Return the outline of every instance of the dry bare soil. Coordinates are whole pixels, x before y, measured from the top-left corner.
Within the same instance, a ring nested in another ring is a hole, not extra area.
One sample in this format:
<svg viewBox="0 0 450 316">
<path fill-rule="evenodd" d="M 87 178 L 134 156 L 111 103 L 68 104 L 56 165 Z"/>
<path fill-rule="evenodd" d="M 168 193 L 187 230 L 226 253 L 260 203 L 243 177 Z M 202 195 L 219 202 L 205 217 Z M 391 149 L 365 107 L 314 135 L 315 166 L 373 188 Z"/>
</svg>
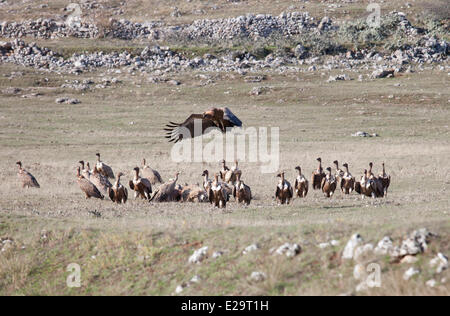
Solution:
<svg viewBox="0 0 450 316">
<path fill-rule="evenodd" d="M 439 252 L 450 255 L 449 191 L 450 187 L 450 107 L 449 76 L 432 65 L 419 73 L 410 73 L 387 79 L 326 82 L 330 73 L 269 74 L 263 83 L 247 83 L 243 75 L 227 73 L 211 73 L 212 82 L 203 86 L 197 72 L 170 74 L 171 78 L 182 82 L 180 86 L 150 83 L 147 75 L 126 73 L 107 75 L 117 77 L 122 82 L 107 88 L 82 92 L 60 87 L 65 81 L 89 79 L 100 82 L 104 75 L 101 71 L 79 75 L 60 75 L 7 64 L 0 64 L 0 160 L 0 237 L 13 239 L 16 247 L 0 254 L 0 295 L 173 295 L 177 286 L 198 275 L 202 281 L 190 285 L 181 294 L 204 295 L 325 295 L 355 294 L 354 263 L 340 259 L 343 248 L 352 234 L 359 232 L 366 241 L 375 244 L 386 235 L 391 236 L 397 245 L 412 230 L 425 227 L 439 235 L 414 265 L 422 272 L 410 281 L 403 280 L 403 274 L 411 265 L 391 263 L 387 257 L 375 260 L 382 266 L 382 286 L 356 294 L 363 295 L 449 295 L 448 270 L 437 277 L 428 262 Z M 295 166 L 301 165 L 308 178 L 316 166 L 315 158 L 322 157 L 327 167 L 335 160 L 349 163 L 352 173 L 359 176 L 372 160 L 378 173 L 383 160 L 392 179 L 389 195 L 384 199 L 361 199 L 358 195 L 343 196 L 339 191 L 331 200 L 312 190 L 305 200 L 295 200 L 290 206 L 278 206 L 273 198 L 277 181 L 274 173 L 262 174 L 258 164 L 242 162 L 243 178 L 252 189 L 255 199 L 249 207 L 241 207 L 231 201 L 226 210 L 214 209 L 208 204 L 163 203 L 154 204 L 132 199 L 125 206 L 117 206 L 108 201 L 86 200 L 76 184 L 75 169 L 80 158 L 94 163 L 96 151 L 116 172 L 123 171 L 130 179 L 131 171 L 144 158 L 167 179 L 181 170 L 180 183 L 200 184 L 203 169 L 219 170 L 219 163 L 173 163 L 170 156 L 171 146 L 163 137 L 162 128 L 167 121 L 181 121 L 190 113 L 200 112 L 212 106 L 229 106 L 247 126 L 280 127 L 281 169 L 285 170 L 289 181 L 294 182 Z M 34 174 L 41 184 L 41 189 L 22 190 L 17 180 L 15 163 L 22 159 L 26 169 Z M 286 242 L 301 244 L 302 253 L 291 259 L 270 254 L 269 250 Z M 80 264 L 82 285 L 79 289 L 66 286 L 67 266 L 72 263 Z M 209 258 L 197 265 L 188 263 L 189 255 L 202 246 L 209 246 Z M 57 97 L 76 97 L 83 103 L 75 105 L 55 104 Z M 259 283 L 249 280 L 253 271 L 265 272 L 267 279 Z M 373 138 L 357 138 L 350 135 L 360 130 L 380 134 Z M 334 239 L 341 241 L 339 246 L 319 250 L 318 244 Z M 269 86 L 268 92 L 258 96 L 248 94 L 254 86 Z M 243 248 L 256 242 L 260 249 L 248 255 L 242 255 Z M 433 278 L 439 282 L 435 288 L 426 287 L 425 282 Z M 223 257 L 211 259 L 213 251 L 223 251 Z M 20 88 L 12 94 L 4 90 L 11 87 Z M 22 74 L 10 77 L 13 72 Z"/>
</svg>

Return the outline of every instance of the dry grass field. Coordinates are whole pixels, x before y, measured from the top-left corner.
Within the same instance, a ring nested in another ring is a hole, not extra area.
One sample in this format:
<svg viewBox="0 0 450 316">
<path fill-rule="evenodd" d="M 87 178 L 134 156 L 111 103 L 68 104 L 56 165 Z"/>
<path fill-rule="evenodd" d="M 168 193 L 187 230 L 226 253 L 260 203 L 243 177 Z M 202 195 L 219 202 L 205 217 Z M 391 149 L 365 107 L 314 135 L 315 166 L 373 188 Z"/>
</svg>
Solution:
<svg viewBox="0 0 450 316">
<path fill-rule="evenodd" d="M 58 88 L 68 78 L 22 69 L 23 77 L 6 80 L 4 76 L 17 68 L 3 64 L 1 86 L 23 89 L 18 95 L 2 95 L 0 118 L 1 130 L 1 161 L 0 235 L 11 237 L 26 248 L 0 257 L 1 294 L 171 294 L 177 285 L 198 274 L 205 280 L 185 291 L 190 294 L 338 294 L 352 291 L 352 264 L 329 262 L 334 252 L 339 253 L 352 233 L 359 232 L 369 241 L 375 243 L 385 235 L 400 238 L 411 230 L 426 227 L 442 236 L 425 257 L 431 257 L 434 251 L 449 252 L 449 133 L 448 78 L 436 75 L 433 70 L 392 79 L 326 83 L 322 75 L 271 75 L 265 84 L 274 87 L 269 94 L 250 97 L 249 92 L 255 84 L 246 83 L 239 75 L 218 75 L 213 86 L 201 87 L 196 84 L 196 73 L 190 73 L 177 77 L 183 84 L 177 87 L 147 83 L 144 76 L 119 75 L 122 83 L 113 88 L 78 94 Z M 281 166 L 293 182 L 296 165 L 300 164 L 308 175 L 315 167 L 315 158 L 321 156 L 327 166 L 335 159 L 349 162 L 352 172 L 359 175 L 370 160 L 376 163 L 377 171 L 384 160 L 393 179 L 391 192 L 386 199 L 372 201 L 353 195 L 345 197 L 338 193 L 331 201 L 312 191 L 306 200 L 295 200 L 290 206 L 280 207 L 273 200 L 276 179 L 274 174 L 261 174 L 258 164 L 241 163 L 246 183 L 252 187 L 256 199 L 249 208 L 244 208 L 231 203 L 225 211 L 198 204 L 150 204 L 134 199 L 124 206 L 116 206 L 107 201 L 85 201 L 75 181 L 75 168 L 79 159 L 94 161 L 97 150 L 115 170 L 130 173 L 143 157 L 168 180 L 177 171 L 182 171 L 180 183 L 199 183 L 203 169 L 218 170 L 218 164 L 177 164 L 170 161 L 170 146 L 162 139 L 161 126 L 169 120 L 181 119 L 189 112 L 201 111 L 212 105 L 229 105 L 248 126 L 280 126 Z M 369 294 L 448 294 L 448 286 L 431 291 L 424 286 L 427 274 L 407 283 L 396 279 L 405 267 L 386 265 L 383 277 L 387 284 Z M 16 180 L 14 163 L 20 158 L 41 183 L 41 190 L 22 190 Z M 224 256 L 197 266 L 187 265 L 187 257 L 201 245 L 226 252 Z M 305 252 L 292 260 L 275 258 L 268 254 L 269 249 L 287 241 L 298 242 Z M 83 288 L 69 290 L 65 285 L 65 267 L 72 262 L 82 265 Z M 249 284 L 247 278 L 255 268 L 268 273 L 268 279 L 259 285 Z M 75 96 L 83 102 L 78 105 L 61 105 L 54 102 L 56 96 Z M 341 246 L 328 251 L 318 249 L 316 244 L 334 239 L 341 240 Z M 241 251 L 251 243 L 259 243 L 262 249 L 255 255 L 243 257 Z M 378 133 L 378 138 L 355 138 L 350 135 L 359 130 Z M 41 230 L 52 232 L 48 242 L 41 244 Z M 41 96 L 26 99 L 20 95 L 39 92 Z M 100 219 L 90 215 L 95 210 L 102 214 Z M 422 260 L 426 272 L 428 260 Z M 43 85 L 42 77 L 49 78 Z M 96 81 L 95 74 L 88 75 Z"/>
<path fill-rule="evenodd" d="M 404 73 L 394 78 L 358 81 L 358 74 L 366 75 L 372 71 L 349 74 L 353 80 L 326 83 L 329 75 L 341 72 L 270 73 L 262 83 L 249 83 L 238 73 L 211 73 L 212 84 L 201 86 L 198 72 L 182 72 L 167 75 L 181 82 L 179 86 L 149 82 L 146 74 L 113 73 L 105 75 L 102 71 L 72 75 L 45 72 L 10 64 L 0 64 L 0 238 L 13 238 L 15 247 L 0 254 L 0 295 L 174 295 L 176 287 L 198 274 L 202 280 L 184 289 L 182 295 L 450 295 L 448 270 L 437 276 L 428 263 L 439 252 L 450 255 L 450 165 L 448 159 L 450 155 L 450 76 L 430 65 L 422 72 Z M 212 106 L 228 106 L 249 127 L 280 127 L 280 170 L 285 170 L 289 181 L 294 182 L 298 164 L 308 177 L 316 167 L 316 157 L 322 157 L 326 168 L 335 160 L 349 163 L 351 172 L 359 177 L 371 161 L 378 175 L 383 161 L 392 180 L 389 196 L 384 199 L 363 199 L 355 194 L 344 196 L 339 192 L 331 199 L 326 199 L 321 192 L 311 190 L 305 200 L 296 199 L 290 206 L 278 206 L 273 198 L 277 181 L 274 173 L 261 174 L 259 164 L 242 162 L 243 180 L 252 188 L 254 199 L 249 207 L 242 207 L 231 201 L 225 210 L 214 209 L 210 204 L 173 203 L 150 203 L 132 199 L 125 206 L 114 205 L 110 201 L 86 200 L 76 182 L 76 167 L 80 159 L 94 163 L 96 153 L 117 172 L 125 172 L 124 184 L 129 182 L 132 170 L 143 158 L 167 180 L 181 170 L 180 184 L 202 183 L 202 170 L 219 171 L 219 163 L 174 163 L 170 158 L 171 145 L 164 140 L 162 128 L 168 121 L 183 121 L 189 113 L 201 112 Z M 423 227 L 439 235 L 414 265 L 390 263 L 389 258 L 377 259 L 382 268 L 381 287 L 355 293 L 358 282 L 353 277 L 354 262 L 341 260 L 341 254 L 349 238 L 359 232 L 366 242 L 375 244 L 385 236 L 391 236 L 397 245 L 409 232 Z M 239 4 L 223 1 L 195 1 L 176 4 L 182 12 L 221 2 L 221 10 L 205 9 L 209 18 L 264 10 L 269 1 L 246 1 Z M 46 46 L 72 52 L 78 47 L 87 48 L 101 44 L 107 47 L 141 47 L 142 43 L 80 40 L 46 40 Z M 117 77 L 121 82 L 105 88 L 82 92 L 60 87 L 68 80 L 91 79 L 97 83 L 106 77 Z M 42 189 L 22 189 L 17 179 L 15 162 L 19 160 L 39 180 Z M 302 253 L 291 259 L 270 254 L 270 250 L 286 242 L 301 244 Z M 82 285 L 79 289 L 66 287 L 67 266 L 72 263 L 80 264 Z M 167 5 L 157 7 L 146 16 L 132 15 L 137 20 L 157 19 L 168 14 L 177 1 L 167 1 Z M 189 255 L 202 246 L 209 246 L 209 258 L 197 265 L 188 263 Z M 323 3 L 293 2 L 300 9 L 304 6 L 323 17 Z M 125 16 L 143 4 L 152 7 L 153 1 L 127 1 Z M 422 273 L 408 281 L 402 280 L 403 273 L 411 266 L 419 268 Z M 287 1 L 271 1 L 269 13 L 278 13 L 287 7 Z M 82 104 L 72 105 L 54 103 L 57 97 L 77 97 Z M 268 277 L 259 284 L 249 279 L 253 271 L 263 271 Z M 45 12 L 58 12 L 68 1 L 55 1 Z M 270 87 L 267 93 L 257 96 L 249 95 L 255 86 Z M 367 138 L 351 137 L 357 131 L 377 133 L 379 137 Z M 338 246 L 321 249 L 317 245 L 334 239 L 340 242 Z M 256 243 L 261 249 L 243 256 L 243 248 Z M 433 277 L 439 282 L 433 289 L 424 284 Z M 21 18 L 33 18 L 37 11 L 32 10 L 28 15 L 22 11 Z M 192 13 L 181 18 L 185 22 L 196 19 Z M 211 254 L 221 250 L 224 255 L 214 260 Z M 423 1 L 414 1 L 413 9 L 417 8 Z M 348 11 L 362 9 L 351 5 Z"/>
</svg>

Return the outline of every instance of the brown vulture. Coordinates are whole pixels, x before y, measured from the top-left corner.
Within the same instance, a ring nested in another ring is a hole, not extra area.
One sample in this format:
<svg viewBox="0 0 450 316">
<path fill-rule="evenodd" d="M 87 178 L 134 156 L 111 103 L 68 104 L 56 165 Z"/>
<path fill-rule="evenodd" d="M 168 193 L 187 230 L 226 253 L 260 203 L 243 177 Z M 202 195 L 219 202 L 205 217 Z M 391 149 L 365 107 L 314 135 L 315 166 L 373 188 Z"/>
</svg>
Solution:
<svg viewBox="0 0 450 316">
<path fill-rule="evenodd" d="M 299 174 L 298 175 L 295 182 L 295 188 L 296 196 L 301 198 L 305 198 L 307 196 L 309 187 L 309 182 L 303 174 L 300 166 L 298 166 L 294 169 L 297 170 Z"/>
<path fill-rule="evenodd" d="M 323 178 L 321 186 L 322 190 L 326 197 L 331 198 L 333 195 L 335 191 L 337 186 L 337 182 L 336 177 L 332 174 L 332 170 L 329 166 L 326 170 L 328 171 L 328 174 Z"/>
<path fill-rule="evenodd" d="M 384 194 L 385 198 L 387 196 L 387 192 L 390 185 L 391 180 L 391 176 L 387 174 L 386 173 L 385 168 L 385 164 L 383 161 L 382 166 L 383 172 L 379 175 L 379 179 L 383 185 L 384 190 Z"/>
<path fill-rule="evenodd" d="M 160 184 L 164 183 L 158 171 L 153 169 L 149 166 L 146 163 L 146 159 L 143 159 L 142 164 L 142 175 L 143 177 L 148 179 L 152 185 L 154 185 L 160 183 Z"/>
<path fill-rule="evenodd" d="M 182 124 L 178 123 L 170 122 L 164 130 L 166 131 L 166 138 L 171 142 L 177 143 L 185 138 L 192 138 L 200 136 L 206 133 L 208 129 L 217 128 L 224 133 L 226 133 L 228 128 L 238 127 L 242 127 L 242 122 L 233 114 L 229 108 L 225 107 L 226 108 L 212 108 L 201 114 L 191 114 Z M 195 122 L 199 122 L 201 125 L 201 130 L 195 130 Z"/>
<path fill-rule="evenodd" d="M 95 185 L 87 179 L 80 174 L 80 167 L 78 167 L 77 170 L 77 182 L 80 188 L 85 194 L 86 199 L 90 199 L 91 197 L 96 198 L 103 200 L 105 198 L 104 197 Z"/>
<path fill-rule="evenodd" d="M 124 175 L 121 171 L 117 176 L 117 179 L 115 183 L 112 187 L 113 188 L 108 188 L 108 194 L 111 200 L 115 203 L 120 204 L 124 204 L 127 202 L 128 196 L 128 192 L 126 188 L 120 183 L 120 178 Z"/>
<path fill-rule="evenodd" d="M 233 195 L 236 201 L 240 204 L 250 205 L 252 199 L 252 195 L 251 188 L 242 181 L 241 180 L 241 174 L 237 174 L 236 177 L 236 181 L 233 188 Z"/>
<path fill-rule="evenodd" d="M 349 171 L 349 167 L 347 163 L 344 163 L 343 166 L 344 166 L 346 171 L 345 171 L 343 176 L 341 180 L 341 190 L 344 194 L 348 195 L 348 194 L 352 193 L 355 188 L 355 179 Z"/>
<path fill-rule="evenodd" d="M 211 203 L 215 205 L 215 207 L 222 208 L 226 208 L 226 205 L 229 198 L 228 194 L 225 188 L 223 183 L 219 181 L 219 174 L 215 174 L 215 179 L 212 183 L 210 188 L 210 192 L 208 194 Z"/>
<path fill-rule="evenodd" d="M 135 199 L 140 196 L 143 199 L 149 200 L 151 198 L 152 188 L 150 181 L 146 178 L 144 178 L 139 175 L 140 169 L 141 168 L 137 167 L 133 169 L 135 173 L 133 180 L 130 180 L 129 183 L 130 189 L 134 191 L 135 192 L 134 197 L 135 195 Z"/>
<path fill-rule="evenodd" d="M 283 172 L 277 175 L 280 179 L 276 189 L 276 193 L 275 194 L 277 202 L 281 204 L 289 204 L 291 199 L 293 198 L 293 189 L 290 183 L 286 180 L 285 179 L 285 172 Z"/>
<path fill-rule="evenodd" d="M 22 166 L 22 161 L 21 163 L 20 161 L 15 164 L 18 166 L 18 174 L 17 172 L 18 177 L 22 184 L 22 188 L 28 187 L 27 188 L 33 187 L 36 188 L 40 188 L 40 186 L 36 179 L 32 174 L 25 170 Z"/>
<path fill-rule="evenodd" d="M 98 153 L 96 154 L 97 158 L 97 161 L 96 166 L 99 172 L 103 175 L 108 178 L 114 179 L 115 177 L 112 168 L 101 161 L 100 157 L 100 153 Z"/>
<path fill-rule="evenodd" d="M 320 157 L 316 159 L 319 163 L 317 170 L 312 173 L 312 177 L 311 180 L 313 189 L 316 190 L 320 189 L 322 181 L 325 176 L 325 174 L 322 167 L 322 160 Z"/>
</svg>

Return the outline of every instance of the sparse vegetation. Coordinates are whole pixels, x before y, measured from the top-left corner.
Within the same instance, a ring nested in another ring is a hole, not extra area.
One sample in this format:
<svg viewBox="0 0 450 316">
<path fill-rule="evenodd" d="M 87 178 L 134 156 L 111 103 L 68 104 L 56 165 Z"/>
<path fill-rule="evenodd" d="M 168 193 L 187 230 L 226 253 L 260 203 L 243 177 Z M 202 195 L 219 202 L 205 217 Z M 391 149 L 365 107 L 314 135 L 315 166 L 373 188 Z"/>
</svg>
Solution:
<svg viewBox="0 0 450 316">
<path fill-rule="evenodd" d="M 12 240 L 11 247 L 0 253 L 0 295 L 173 295 L 177 286 L 198 275 L 201 281 L 184 289 L 182 294 L 201 295 L 449 295 L 448 270 L 438 276 L 428 263 L 439 252 L 450 255 L 450 227 L 447 192 L 450 188 L 448 123 L 450 119 L 448 61 L 441 64 L 418 65 L 414 71 L 396 74 L 394 78 L 369 80 L 372 69 L 355 68 L 306 70 L 315 64 L 297 65 L 297 71 L 278 72 L 262 69 L 261 73 L 184 71 L 180 72 L 144 72 L 103 68 L 78 74 L 51 72 L 4 63 L 0 64 L 0 239 Z M 179 183 L 200 184 L 203 169 L 219 170 L 219 163 L 176 164 L 170 160 L 171 145 L 164 141 L 162 129 L 165 122 L 183 119 L 186 113 L 200 112 L 211 106 L 228 106 L 249 126 L 280 127 L 281 166 L 290 182 L 296 175 L 295 166 L 300 165 L 307 178 L 316 167 L 316 158 L 321 155 L 327 168 L 336 159 L 350 164 L 354 175 L 359 176 L 371 160 L 379 173 L 383 160 L 392 179 L 388 198 L 374 200 L 338 193 L 331 199 L 325 199 L 322 193 L 310 190 L 306 199 L 295 199 L 291 205 L 280 207 L 274 201 L 276 179 L 274 174 L 261 174 L 259 164 L 240 162 L 243 179 L 252 189 L 254 199 L 248 208 L 230 201 L 225 210 L 214 209 L 209 204 L 157 203 L 130 199 L 126 205 L 116 205 L 109 201 L 85 200 L 76 182 L 76 168 L 80 159 L 94 163 L 97 151 L 117 172 L 124 172 L 123 184 L 132 177 L 132 170 L 144 158 L 167 179 L 182 169 Z M 382 28 L 369 29 L 364 21 L 366 1 L 359 1 L 331 10 L 328 2 L 295 2 L 293 10 L 308 11 L 318 20 L 326 15 L 343 24 L 339 31 L 284 37 L 278 34 L 256 41 L 240 38 L 219 42 L 205 42 L 174 38 L 165 43 L 147 40 L 126 41 L 102 37 L 97 39 L 66 38 L 35 40 L 40 47 L 48 47 L 65 58 L 84 52 L 128 52 L 134 56 L 152 44 L 167 45 L 175 52 L 193 58 L 211 54 L 217 56 L 250 54 L 260 61 L 268 56 L 292 56 L 299 43 L 312 55 L 338 54 L 348 49 L 373 48 L 390 50 L 418 44 L 415 37 L 406 37 L 394 19 L 382 20 Z M 382 268 L 382 287 L 355 293 L 354 263 L 341 260 L 342 251 L 352 234 L 359 232 L 366 241 L 375 244 L 387 234 L 397 243 L 411 231 L 425 226 L 439 235 L 414 265 L 422 272 L 407 282 L 402 275 L 411 265 L 395 263 L 388 257 L 377 260 Z M 103 9 L 103 35 L 107 35 L 111 13 L 121 7 L 125 13 L 118 15 L 138 21 L 160 20 L 173 25 L 187 23 L 199 18 L 218 18 L 263 12 L 278 14 L 292 5 L 292 1 L 247 1 L 237 4 L 221 1 L 152 1 L 130 0 L 122 8 L 117 1 L 97 1 L 107 8 L 92 8 L 92 17 Z M 0 7 L 0 19 L 17 20 L 60 15 L 68 1 L 59 0 L 39 8 L 44 1 L 10 3 L 10 8 Z M 39 180 L 41 190 L 22 190 L 16 178 L 16 164 L 19 159 Z M 418 16 L 419 24 L 440 38 L 449 38 L 445 19 Z M 79 91 L 63 84 L 91 80 L 96 83 L 115 75 L 121 84 Z M 70 288 L 66 286 L 67 266 L 75 262 L 81 266 L 82 288 Z M 298 243 L 303 251 L 291 259 L 269 253 L 285 243 Z M 199 264 L 189 264 L 188 259 L 194 251 L 208 245 L 208 257 Z M 421 4 L 435 1 L 419 0 L 406 10 L 410 19 L 423 10 Z M 383 13 L 401 9 L 404 1 L 394 0 L 384 4 Z M 55 98 L 79 98 L 80 104 L 56 104 Z M 351 137 L 358 130 L 381 136 L 368 138 Z M 265 274 L 264 280 L 254 283 L 250 277 L 255 270 Z M 328 77 L 346 74 L 351 80 L 327 82 Z M 243 249 L 256 242 L 260 249 L 243 256 Z M 340 244 L 321 249 L 317 246 L 334 239 Z M 170 15 L 175 2 L 182 14 L 179 18 Z M 425 285 L 432 278 L 438 282 L 434 289 Z M 248 81 L 248 76 L 258 76 L 263 83 Z M 168 81 L 151 81 L 149 77 L 162 77 Z M 250 94 L 253 89 L 263 89 L 265 93 Z M 215 251 L 224 252 L 220 257 L 211 258 Z M 170 85 L 168 80 L 176 80 L 180 85 Z"/>
</svg>

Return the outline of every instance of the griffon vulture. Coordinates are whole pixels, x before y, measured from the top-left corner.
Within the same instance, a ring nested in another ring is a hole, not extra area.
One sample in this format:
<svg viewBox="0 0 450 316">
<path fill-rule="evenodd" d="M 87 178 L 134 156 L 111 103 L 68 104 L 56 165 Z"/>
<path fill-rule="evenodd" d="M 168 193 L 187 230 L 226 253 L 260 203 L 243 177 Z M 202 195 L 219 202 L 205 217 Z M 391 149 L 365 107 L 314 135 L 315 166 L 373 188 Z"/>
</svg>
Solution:
<svg viewBox="0 0 450 316">
<path fill-rule="evenodd" d="M 242 122 L 233 114 L 229 108 L 225 107 L 226 108 L 212 108 L 201 114 L 192 114 L 182 123 L 178 123 L 170 122 L 164 130 L 167 132 L 166 137 L 170 142 L 174 142 L 176 143 L 182 140 L 186 137 L 191 138 L 197 137 L 202 135 L 210 128 L 217 128 L 226 134 L 227 128 L 242 127 Z M 195 130 L 195 123 L 196 121 L 200 123 L 201 130 Z"/>
<path fill-rule="evenodd" d="M 18 167 L 18 174 L 17 172 L 18 177 L 21 182 L 23 188 L 27 187 L 28 188 L 32 187 L 35 188 L 40 188 L 40 186 L 36 179 L 32 174 L 25 170 L 22 166 L 22 162 L 18 161 L 16 164 Z"/>
</svg>

